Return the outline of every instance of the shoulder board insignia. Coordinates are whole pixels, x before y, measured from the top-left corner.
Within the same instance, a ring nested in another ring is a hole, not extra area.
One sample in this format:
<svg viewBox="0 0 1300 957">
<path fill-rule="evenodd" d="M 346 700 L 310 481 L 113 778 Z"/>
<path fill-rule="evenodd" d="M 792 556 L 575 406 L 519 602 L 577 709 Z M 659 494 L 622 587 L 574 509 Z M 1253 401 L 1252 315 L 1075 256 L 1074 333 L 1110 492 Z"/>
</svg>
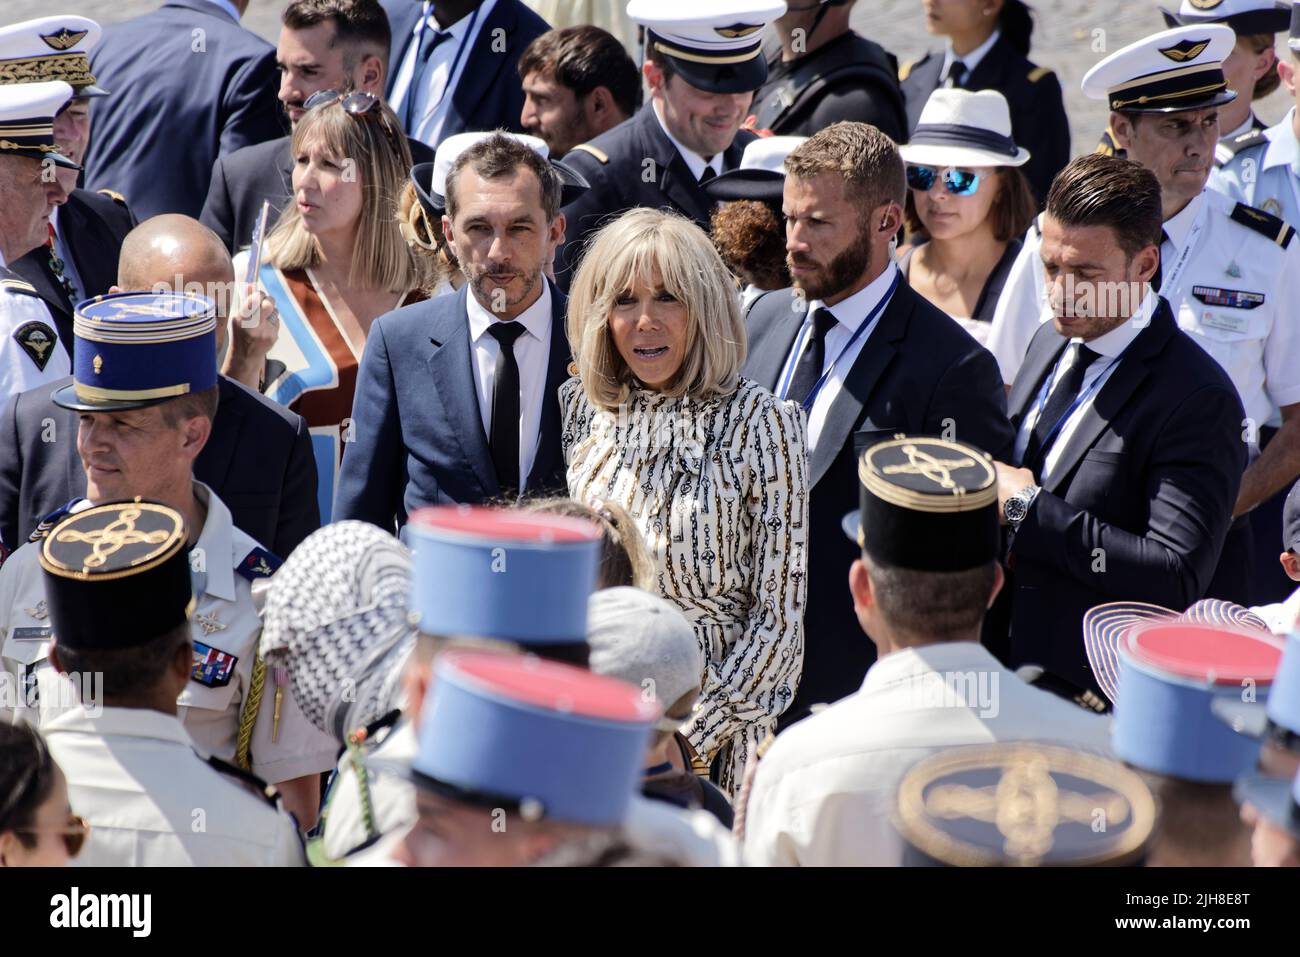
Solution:
<svg viewBox="0 0 1300 957">
<path fill-rule="evenodd" d="M 1295 235 L 1294 229 L 1278 217 L 1257 208 L 1238 202 L 1230 216 L 1233 220 L 1265 236 L 1285 249 Z"/>
<path fill-rule="evenodd" d="M 18 327 L 13 336 L 14 340 L 36 365 L 39 371 L 44 371 L 54 353 L 58 337 L 53 327 L 43 321 L 29 321 Z"/>
<path fill-rule="evenodd" d="M 228 686 L 235 671 L 238 657 L 195 640 L 192 644 L 192 662 L 191 679 L 205 687 L 216 688 Z"/>
<path fill-rule="evenodd" d="M 57 523 L 70 513 L 73 508 L 84 499 L 76 498 L 46 515 L 28 537 L 28 542 L 37 542 L 43 540 Z"/>
<path fill-rule="evenodd" d="M 97 192 L 110 198 L 123 207 L 127 207 L 127 202 L 124 196 L 120 193 L 110 189 L 104 188 L 100 188 Z"/>
<path fill-rule="evenodd" d="M 589 144 L 583 143 L 573 147 L 573 151 L 582 151 L 592 156 L 603 165 L 609 163 L 609 155 L 602 150 Z"/>
<path fill-rule="evenodd" d="M 1047 76 L 1052 75 L 1053 71 L 1045 67 L 1036 67 L 1027 74 L 1027 80 L 1032 83 L 1035 83 Z"/>
<path fill-rule="evenodd" d="M 36 288 L 31 284 L 25 281 L 18 279 L 0 279 L 0 288 L 13 292 L 32 295 L 38 295 Z"/>
<path fill-rule="evenodd" d="M 902 63 L 898 70 L 898 80 L 901 82 L 907 79 L 918 61 L 914 60 L 910 60 Z"/>
<path fill-rule="evenodd" d="M 1045 671 L 1040 665 L 1022 665 L 1016 672 L 1016 676 L 1037 689 L 1071 702 L 1083 709 L 1098 714 L 1106 714 L 1112 709 L 1110 703 L 1089 689 L 1082 688 L 1052 673 Z"/>
<path fill-rule="evenodd" d="M 282 564 L 282 560 L 267 549 L 257 546 L 249 552 L 235 569 L 242 576 L 251 581 L 272 576 Z"/>
<path fill-rule="evenodd" d="M 207 764 L 219 773 L 235 778 L 252 792 L 260 796 L 273 808 L 278 808 L 281 796 L 277 789 L 257 776 L 215 756 L 210 756 L 205 759 Z"/>
<path fill-rule="evenodd" d="M 1262 144 L 1267 144 L 1268 140 L 1263 130 L 1255 129 L 1226 141 L 1221 141 L 1220 145 L 1224 147 L 1230 156 L 1234 156 L 1243 151 Z"/>
</svg>

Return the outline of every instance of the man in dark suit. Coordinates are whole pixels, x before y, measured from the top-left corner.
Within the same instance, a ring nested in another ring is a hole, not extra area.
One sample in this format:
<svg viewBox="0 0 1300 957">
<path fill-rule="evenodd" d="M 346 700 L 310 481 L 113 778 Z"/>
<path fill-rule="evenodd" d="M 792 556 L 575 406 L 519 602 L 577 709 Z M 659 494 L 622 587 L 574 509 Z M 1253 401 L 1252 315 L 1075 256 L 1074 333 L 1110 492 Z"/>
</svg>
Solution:
<svg viewBox="0 0 1300 957">
<path fill-rule="evenodd" d="M 807 716 L 810 705 L 834 701 L 856 691 L 875 656 L 874 643 L 861 635 L 848 586 L 848 571 L 859 552 L 841 531 L 842 516 L 858 507 L 858 457 L 868 446 L 899 433 L 961 441 L 998 456 L 1008 451 L 1013 435 L 1005 414 L 1005 395 L 994 358 L 955 322 L 910 289 L 890 259 L 889 246 L 901 223 L 905 187 L 903 163 L 895 145 L 875 127 L 859 123 L 836 123 L 801 144 L 786 160 L 783 212 L 786 218 L 788 262 L 795 287 L 757 298 L 748 315 L 749 354 L 744 373 L 784 399 L 801 402 L 808 413 L 810 469 L 808 596 L 805 615 L 804 674 L 785 723 Z"/>
<path fill-rule="evenodd" d="M 627 209 L 639 206 L 674 209 L 707 230 L 715 203 L 703 190 L 704 183 L 739 166 L 744 149 L 755 135 L 740 128 L 749 114 L 754 92 L 768 76 L 761 48 L 761 28 L 784 9 L 784 4 L 751 0 L 749 12 L 737 13 L 734 4 L 710 18 L 707 11 L 718 5 L 698 0 L 633 0 L 627 15 L 646 28 L 645 58 L 642 69 L 650 99 L 633 117 L 567 154 L 564 161 L 580 171 L 592 188 L 564 210 L 570 229 L 556 262 L 556 278 L 566 290 L 589 235 L 610 218 Z"/>
<path fill-rule="evenodd" d="M 71 358 L 73 307 L 80 300 L 106 293 L 115 280 L 122 241 L 136 223 L 122 198 L 76 188 L 79 169 L 56 169 L 53 176 L 43 180 L 49 201 L 53 205 L 46 242 L 9 264 L 9 271 L 31 284 L 48 307 L 63 348 Z M 0 84 L 64 80 L 73 86 L 73 95 L 54 118 L 54 140 L 61 153 L 75 163 L 83 162 L 90 134 L 92 102 L 110 94 L 99 86 L 87 63 L 103 31 L 97 22 L 81 16 L 59 15 L 20 22 L 0 29 Z"/>
<path fill-rule="evenodd" d="M 561 181 L 554 168 L 533 149 L 510 136 L 494 135 L 463 151 L 446 176 L 443 232 L 468 281 L 459 293 L 405 307 L 380 317 L 372 324 L 357 380 L 352 419 L 339 472 L 334 519 L 363 519 L 390 531 L 404 525 L 410 512 L 424 505 L 512 500 L 522 493 L 563 493 L 566 487 L 560 437 L 559 387 L 569 376 L 570 355 L 564 329 L 565 301 L 542 274 L 564 232 L 565 221 L 560 209 Z"/>
<path fill-rule="evenodd" d="M 1210 583 L 1229 527 L 1247 455 L 1242 433 L 1243 409 L 1235 387 L 1217 362 L 1178 328 L 1168 303 L 1149 287 L 1160 266 L 1162 204 L 1160 183 L 1150 171 L 1130 161 L 1094 154 L 1071 161 L 1052 185 L 1043 222 L 1042 255 L 1054 316 L 1036 332 L 1008 399 L 1017 435 L 1013 456 L 997 463 L 1004 524 L 1009 526 L 1011 665 L 1037 664 L 1072 688 L 1098 690 L 1080 640 L 1083 615 L 1092 606 L 1112 600 L 1134 600 L 1183 609 L 1202 597 Z"/>
<path fill-rule="evenodd" d="M 202 207 L 214 160 L 241 147 L 282 136 L 283 128 L 274 96 L 277 83 L 274 50 L 268 43 L 240 26 L 229 10 L 244 11 L 249 0 L 167 0 L 158 10 L 105 28 L 102 42 L 92 54 L 91 65 L 100 82 L 114 92 L 101 106 L 86 158 L 86 184 L 89 189 L 112 188 L 125 196 L 139 219 L 165 212 L 178 212 L 197 218 Z"/>
<path fill-rule="evenodd" d="M 322 90 L 361 91 L 383 96 L 391 38 L 387 16 L 377 0 L 295 0 L 284 9 L 276 59 L 280 74 L 279 98 L 291 126 L 295 126 L 309 97 Z M 264 201 L 271 204 L 269 223 L 273 223 L 292 195 L 291 136 L 285 136 L 246 147 L 216 158 L 200 220 L 217 234 L 232 253 L 250 243 Z M 414 164 L 433 161 L 433 151 L 416 139 L 408 140 Z"/>
<path fill-rule="evenodd" d="M 304 419 L 223 375 L 219 380 L 219 403 L 210 438 L 195 461 L 195 477 L 209 486 L 230 509 L 236 526 L 283 557 L 319 526 L 316 468 Z M 86 492 L 86 478 L 77 449 L 78 414 L 53 403 L 51 393 L 71 382 L 70 377 L 9 397 L 0 414 L 0 540 L 11 550 L 25 542 L 42 518 Z M 230 260 L 217 238 L 199 223 L 174 216 L 152 218 L 125 239 L 118 285 L 128 289 L 174 288 L 179 274 L 186 289 L 201 288 L 216 300 L 218 311 L 218 355 L 225 349 L 227 291 L 234 279 Z"/>
<path fill-rule="evenodd" d="M 461 132 L 500 129 L 521 132 L 520 117 L 525 98 L 517 71 L 518 60 L 531 41 L 550 29 L 550 25 L 519 0 L 381 0 L 393 29 L 387 94 L 408 135 L 435 148 L 448 136 Z"/>
</svg>

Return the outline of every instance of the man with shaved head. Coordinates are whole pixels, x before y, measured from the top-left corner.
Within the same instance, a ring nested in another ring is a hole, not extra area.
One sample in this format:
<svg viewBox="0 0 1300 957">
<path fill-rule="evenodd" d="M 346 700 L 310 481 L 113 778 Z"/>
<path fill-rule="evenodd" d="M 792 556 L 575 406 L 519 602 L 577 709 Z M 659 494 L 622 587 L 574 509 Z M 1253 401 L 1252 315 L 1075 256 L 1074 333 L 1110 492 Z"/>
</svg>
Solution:
<svg viewBox="0 0 1300 957">
<path fill-rule="evenodd" d="M 320 524 L 315 492 L 317 479 L 307 427 L 300 417 L 230 378 L 250 356 L 265 354 L 255 346 L 259 338 L 275 335 L 274 302 L 255 296 L 241 315 L 230 319 L 227 312 L 234 276 L 228 253 L 215 233 L 190 217 L 168 214 L 147 220 L 126 236 L 119 265 L 118 288 L 129 290 L 199 292 L 216 300 L 218 317 L 218 355 L 225 354 L 211 436 L 194 462 L 194 477 L 207 485 L 230 509 L 235 526 L 283 557 Z M 86 482 L 77 450 L 78 415 L 53 404 L 50 394 L 71 381 L 70 377 L 12 397 L 0 409 L 0 541 L 11 551 L 27 540 L 45 516 L 86 492 Z"/>
</svg>

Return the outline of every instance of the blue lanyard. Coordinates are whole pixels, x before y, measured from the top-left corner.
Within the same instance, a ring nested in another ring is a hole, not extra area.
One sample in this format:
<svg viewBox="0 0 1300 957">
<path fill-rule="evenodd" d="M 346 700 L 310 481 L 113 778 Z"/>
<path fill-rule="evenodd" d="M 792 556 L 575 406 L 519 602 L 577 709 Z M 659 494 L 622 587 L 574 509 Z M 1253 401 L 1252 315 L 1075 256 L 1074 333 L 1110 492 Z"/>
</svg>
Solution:
<svg viewBox="0 0 1300 957">
<path fill-rule="evenodd" d="M 896 271 L 894 278 L 886 293 L 861 323 L 833 361 L 826 367 L 802 404 L 803 411 L 810 413 L 817 397 L 839 362 L 871 325 L 877 316 L 888 304 L 901 281 L 901 272 Z M 802 351 L 802 347 L 791 364 L 781 384 L 780 397 L 785 399 Z M 807 346 L 807 337 L 801 337 L 803 349 Z"/>
<path fill-rule="evenodd" d="M 459 44 L 443 89 L 436 103 L 426 109 L 423 115 L 418 117 L 414 116 L 415 101 L 418 94 L 416 87 L 417 73 L 420 69 L 420 64 L 414 64 L 407 94 L 411 99 L 412 117 L 415 128 L 410 135 L 414 136 L 420 125 L 439 108 L 453 84 L 456 74 L 456 70 L 466 45 L 472 36 L 480 6 L 473 10 L 466 32 Z M 430 14 L 426 0 L 414 44 L 417 57 L 423 33 L 427 26 L 427 21 Z"/>
<path fill-rule="evenodd" d="M 1122 354 L 1114 358 L 1101 370 L 1085 390 L 1081 392 L 1043 438 L 1040 448 L 1044 464 L 1053 440 L 1078 409 L 1082 407 L 1099 388 L 1110 368 L 1118 363 Z M 1057 380 L 1061 363 L 1070 350 L 1067 347 L 1054 365 L 1052 374 L 1048 376 L 1039 393 L 1033 424 L 1030 428 L 1031 434 L 1041 417 L 1053 386 Z"/>
</svg>

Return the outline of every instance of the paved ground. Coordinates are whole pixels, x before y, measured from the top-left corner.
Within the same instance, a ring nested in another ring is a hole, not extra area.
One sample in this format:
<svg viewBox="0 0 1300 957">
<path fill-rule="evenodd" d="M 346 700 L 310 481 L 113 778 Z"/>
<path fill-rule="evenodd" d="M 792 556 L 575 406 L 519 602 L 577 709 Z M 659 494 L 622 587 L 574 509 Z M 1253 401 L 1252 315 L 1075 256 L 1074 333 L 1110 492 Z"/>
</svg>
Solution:
<svg viewBox="0 0 1300 957">
<path fill-rule="evenodd" d="M 1155 2 L 1148 0 L 1032 0 L 1037 20 L 1031 59 L 1057 71 L 1066 92 L 1067 109 L 1072 121 L 1075 153 L 1091 150 L 1105 122 L 1105 105 L 1084 98 L 1078 91 L 1079 82 L 1089 67 L 1104 55 L 1163 27 Z M 926 33 L 920 0 L 858 0 L 854 16 L 855 27 L 880 42 L 903 60 L 914 58 L 941 43 Z M 133 17 L 157 6 L 160 0 L 45 0 L 0 0 L 0 22 L 9 23 L 58 11 L 76 12 L 107 22 Z M 282 0 L 251 0 L 243 24 L 274 43 Z M 1256 108 L 1267 123 L 1278 120 L 1290 105 L 1284 90 L 1280 90 Z"/>
</svg>

